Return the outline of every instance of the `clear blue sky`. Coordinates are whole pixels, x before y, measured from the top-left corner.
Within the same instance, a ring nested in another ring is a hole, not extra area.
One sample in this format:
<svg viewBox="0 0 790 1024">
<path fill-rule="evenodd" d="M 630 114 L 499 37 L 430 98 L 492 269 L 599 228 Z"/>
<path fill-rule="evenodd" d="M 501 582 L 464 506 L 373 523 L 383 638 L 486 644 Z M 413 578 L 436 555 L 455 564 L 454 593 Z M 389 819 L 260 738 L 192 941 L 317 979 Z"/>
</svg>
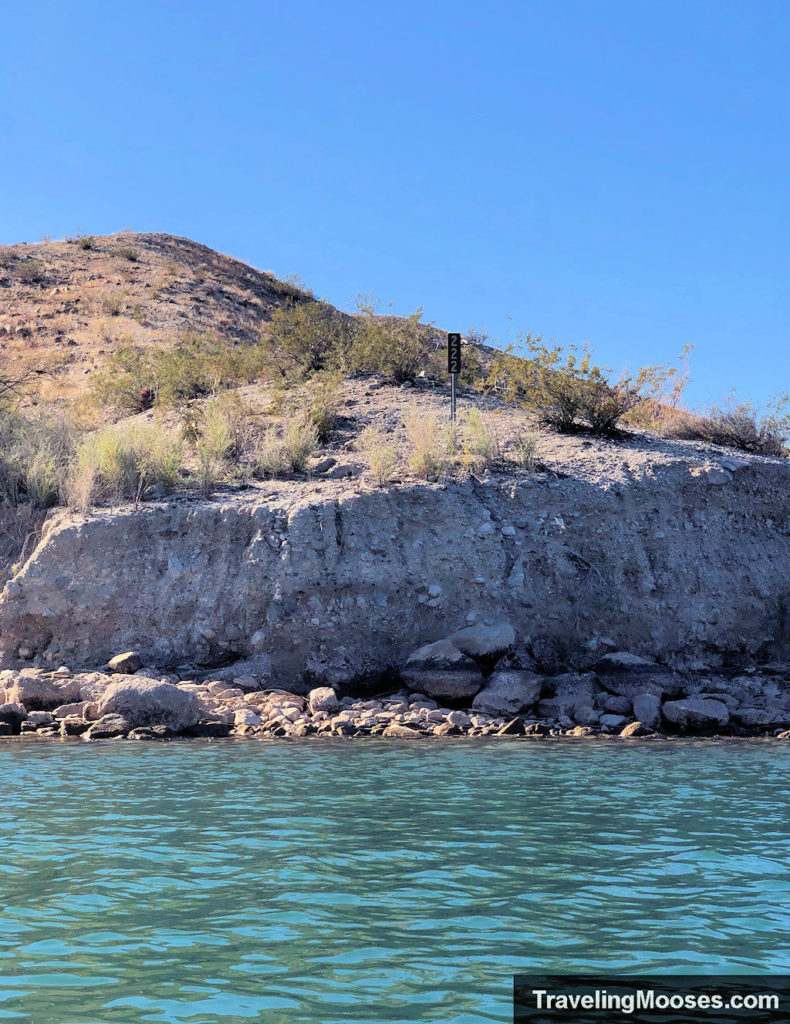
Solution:
<svg viewBox="0 0 790 1024">
<path fill-rule="evenodd" d="M 44 235 L 156 230 L 188 236 L 281 275 L 296 273 L 320 295 L 345 308 L 359 291 L 374 292 L 403 314 L 419 305 L 440 328 L 466 330 L 471 323 L 505 339 L 510 326 L 568 343 L 589 341 L 605 363 L 618 367 L 668 359 L 693 342 L 691 403 L 720 400 L 735 385 L 740 397 L 761 401 L 790 385 L 788 369 L 790 5 L 786 0 L 503 0 L 486 4 L 449 0 L 401 0 L 397 3 L 242 0 L 142 0 L 121 4 L 92 0 L 5 0 L 0 31 L 0 242 L 37 241 Z"/>
</svg>

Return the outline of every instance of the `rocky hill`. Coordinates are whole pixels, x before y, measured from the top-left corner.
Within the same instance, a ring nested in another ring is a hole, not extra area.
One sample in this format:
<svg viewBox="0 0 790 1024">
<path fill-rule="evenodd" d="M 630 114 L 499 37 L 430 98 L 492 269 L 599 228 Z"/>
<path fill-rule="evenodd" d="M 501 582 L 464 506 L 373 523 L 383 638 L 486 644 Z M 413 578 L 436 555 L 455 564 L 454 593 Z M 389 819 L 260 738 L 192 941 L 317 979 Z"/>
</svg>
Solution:
<svg viewBox="0 0 790 1024">
<path fill-rule="evenodd" d="M 107 236 L 84 236 L 72 240 L 0 246 L 0 356 L 11 375 L 26 369 L 53 375 L 42 387 L 44 399 L 72 395 L 83 389 L 87 375 L 103 365 L 121 340 L 144 345 L 165 346 L 183 331 L 216 333 L 231 343 L 253 343 L 273 312 L 288 299 L 303 301 L 312 296 L 302 288 L 187 239 L 157 233 L 123 234 Z"/>
<path fill-rule="evenodd" d="M 460 397 L 461 422 L 451 456 L 433 471 L 414 462 L 414 424 L 447 424 L 447 390 L 443 381 L 417 377 L 400 385 L 380 374 L 355 373 L 336 383 L 332 428 L 297 470 L 263 474 L 236 452 L 233 472 L 204 479 L 200 488 L 142 487 L 126 505 L 49 510 L 40 535 L 32 528 L 0 599 L 0 651 L 7 666 L 96 670 L 121 651 L 134 650 L 150 672 L 173 671 L 187 678 L 224 669 L 303 693 L 316 684 L 369 690 L 398 678 L 413 650 L 472 626 L 506 630 L 508 665 L 546 673 L 586 669 L 609 651 L 624 650 L 686 673 L 751 667 L 786 660 L 790 652 L 790 468 L 785 460 L 664 438 L 640 428 L 613 438 L 554 434 L 518 408 L 466 387 Z M 162 235 L 139 235 L 6 248 L 0 271 L 0 349 L 10 368 L 48 360 L 62 394 L 78 390 L 127 332 L 142 346 L 162 346 L 181 328 L 218 331 L 232 343 L 254 344 L 262 326 L 288 297 L 305 303 L 307 294 L 195 243 Z M 245 382 L 233 389 L 233 400 L 266 439 L 282 428 L 282 396 L 268 382 Z M 216 399 L 208 395 L 184 409 L 151 409 L 126 417 L 129 424 L 184 431 Z M 392 446 L 393 465 L 384 479 L 377 472 L 363 438 L 370 427 Z M 198 457 L 192 450 L 179 472 L 188 483 Z"/>
</svg>

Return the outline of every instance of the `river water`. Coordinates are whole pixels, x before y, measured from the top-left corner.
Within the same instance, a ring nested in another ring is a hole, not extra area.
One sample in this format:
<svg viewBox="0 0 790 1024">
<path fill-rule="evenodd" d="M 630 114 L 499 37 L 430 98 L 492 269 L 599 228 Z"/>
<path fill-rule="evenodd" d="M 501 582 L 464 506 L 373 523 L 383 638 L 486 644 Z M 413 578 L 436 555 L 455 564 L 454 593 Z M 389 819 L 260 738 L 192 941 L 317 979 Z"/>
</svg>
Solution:
<svg viewBox="0 0 790 1024">
<path fill-rule="evenodd" d="M 151 1022 L 305 1024 L 510 1021 L 513 972 L 790 971 L 790 747 L 766 743 L 427 742 L 414 744 L 372 740 L 289 743 L 234 741 L 155 744 L 5 743 L 0 747 L 0 1020 L 42 1024 L 102 1024 Z"/>
</svg>

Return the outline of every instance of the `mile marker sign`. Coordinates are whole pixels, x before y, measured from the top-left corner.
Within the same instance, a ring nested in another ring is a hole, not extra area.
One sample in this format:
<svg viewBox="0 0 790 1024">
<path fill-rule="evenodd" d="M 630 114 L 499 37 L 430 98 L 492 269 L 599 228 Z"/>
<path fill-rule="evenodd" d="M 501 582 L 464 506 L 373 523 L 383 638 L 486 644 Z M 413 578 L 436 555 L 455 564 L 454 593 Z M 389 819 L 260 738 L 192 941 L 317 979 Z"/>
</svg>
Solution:
<svg viewBox="0 0 790 1024">
<path fill-rule="evenodd" d="M 448 373 L 455 375 L 461 372 L 461 333 L 448 333 Z"/>
<path fill-rule="evenodd" d="M 448 333 L 448 371 L 451 376 L 451 419 L 454 423 L 456 419 L 456 398 L 457 376 L 461 371 L 461 333 Z"/>
</svg>

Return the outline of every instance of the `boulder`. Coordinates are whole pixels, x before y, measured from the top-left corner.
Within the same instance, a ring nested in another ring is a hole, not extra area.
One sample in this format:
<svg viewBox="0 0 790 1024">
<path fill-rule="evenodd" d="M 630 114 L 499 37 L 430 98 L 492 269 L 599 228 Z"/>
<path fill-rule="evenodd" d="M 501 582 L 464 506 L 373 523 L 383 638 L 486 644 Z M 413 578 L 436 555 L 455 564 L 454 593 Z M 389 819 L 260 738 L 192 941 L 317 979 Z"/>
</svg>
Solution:
<svg viewBox="0 0 790 1024">
<path fill-rule="evenodd" d="M 424 734 L 415 729 L 410 728 L 404 725 L 393 723 L 386 728 L 380 735 L 390 738 L 406 739 L 421 738 Z"/>
<path fill-rule="evenodd" d="M 142 660 L 138 653 L 131 651 L 114 656 L 107 665 L 112 673 L 132 675 L 142 667 Z"/>
<path fill-rule="evenodd" d="M 714 700 L 707 700 L 697 697 L 665 702 L 662 707 L 662 712 L 666 720 L 682 731 L 710 730 L 720 728 L 728 724 L 729 718 L 729 711 L 724 703 Z"/>
<path fill-rule="evenodd" d="M 646 692 L 642 692 L 635 695 L 633 699 L 633 713 L 636 719 L 645 725 L 648 729 L 655 729 L 660 725 L 661 717 L 661 703 L 660 698 L 655 694 Z"/>
<path fill-rule="evenodd" d="M 96 672 L 88 672 L 84 673 L 75 673 L 69 682 L 74 685 L 77 692 L 69 696 L 72 700 L 97 701 L 102 697 L 107 687 L 117 681 L 116 677 L 106 673 Z"/>
<path fill-rule="evenodd" d="M 6 702 L 0 706 L 0 722 L 6 722 L 14 731 L 18 731 L 21 724 L 27 717 L 27 711 L 25 707 L 18 703 L 12 702 Z"/>
<path fill-rule="evenodd" d="M 450 636 L 450 642 L 463 653 L 473 658 L 486 658 L 503 654 L 511 648 L 515 640 L 515 632 L 510 623 L 501 622 L 493 625 L 476 624 L 457 631 Z"/>
<path fill-rule="evenodd" d="M 82 734 L 86 740 L 106 739 L 125 736 L 131 731 L 131 724 L 127 718 L 118 714 L 105 714 Z M 65 719 L 61 727 L 62 729 L 69 720 Z"/>
<path fill-rule="evenodd" d="M 600 726 L 612 731 L 619 731 L 627 724 L 628 720 L 625 716 L 616 714 L 605 714 L 600 717 Z"/>
<path fill-rule="evenodd" d="M 151 741 L 164 740 L 170 738 L 175 734 L 165 726 L 157 725 L 158 726 L 143 727 L 132 729 L 128 734 L 128 740 L 147 741 Z"/>
<path fill-rule="evenodd" d="M 45 711 L 33 711 L 28 713 L 28 716 L 25 723 L 31 725 L 35 728 L 45 727 L 51 725 L 53 722 L 53 715 Z"/>
<path fill-rule="evenodd" d="M 193 737 L 206 738 L 216 738 L 227 737 L 230 732 L 230 724 L 217 718 L 202 719 L 197 723 L 186 730 L 187 734 Z"/>
<path fill-rule="evenodd" d="M 310 712 L 315 713 L 324 711 L 333 715 L 338 709 L 338 698 L 335 690 L 330 687 L 317 687 L 310 691 L 308 695 L 308 704 Z"/>
<path fill-rule="evenodd" d="M 409 689 L 447 700 L 462 700 L 472 697 L 481 690 L 484 682 L 482 673 L 475 661 L 456 647 L 450 640 L 444 639 L 424 646 L 412 653 L 401 671 L 401 677 Z"/>
<path fill-rule="evenodd" d="M 650 728 L 640 721 L 633 721 L 623 728 L 619 735 L 624 738 L 638 737 L 650 734 L 652 731 Z"/>
<path fill-rule="evenodd" d="M 498 716 L 514 715 L 533 707 L 538 701 L 544 681 L 543 677 L 527 671 L 515 669 L 506 669 L 494 672 L 488 681 L 487 686 L 475 696 L 472 705 L 473 710 L 480 713 Z"/>
<path fill-rule="evenodd" d="M 60 735 L 65 737 L 72 736 L 79 736 L 86 732 L 90 727 L 90 723 L 79 717 L 75 716 L 70 716 L 60 720 Z"/>
<path fill-rule="evenodd" d="M 163 725 L 178 733 L 196 724 L 201 716 L 201 708 L 197 696 L 189 690 L 183 690 L 172 684 L 134 676 L 112 684 L 108 687 L 99 703 L 98 712 L 102 717 L 111 714 L 121 715 L 128 720 L 130 728 L 155 725 Z"/>
<path fill-rule="evenodd" d="M 248 709 L 240 709 L 235 711 L 234 720 L 235 726 L 260 726 L 262 721 L 261 716 Z"/>
<path fill-rule="evenodd" d="M 600 690 L 594 673 L 565 673 L 544 679 L 544 683 L 548 691 L 553 692 L 553 696 L 541 701 L 538 710 L 542 718 L 559 718 L 563 716 L 575 716 L 578 709 L 592 707 Z"/>
<path fill-rule="evenodd" d="M 69 679 L 57 680 L 48 677 L 42 669 L 30 668 L 17 671 L 9 670 L 0 673 L 0 687 L 4 688 L 9 702 L 22 703 L 29 710 L 50 710 L 79 694 L 79 686 Z"/>
<path fill-rule="evenodd" d="M 522 736 L 525 734 L 525 727 L 523 721 L 519 716 L 511 720 L 497 730 L 496 735 L 503 736 L 519 735 Z"/>
<path fill-rule="evenodd" d="M 593 668 L 601 685 L 612 694 L 632 698 L 638 693 L 648 692 L 660 696 L 674 696 L 680 693 L 682 688 L 682 681 L 676 677 L 670 668 L 645 658 L 626 652 L 613 652 L 602 657 Z"/>
<path fill-rule="evenodd" d="M 0 721 L 0 737 L 14 734 L 14 729 L 8 722 L 4 721 Z"/>
<path fill-rule="evenodd" d="M 85 717 L 85 711 L 91 703 L 90 701 L 81 701 L 61 705 L 53 709 L 54 718 L 63 719 L 70 716 L 74 716 Z"/>
<path fill-rule="evenodd" d="M 787 716 L 786 713 L 777 715 L 775 712 L 760 708 L 750 707 L 742 707 L 735 710 L 731 710 L 731 718 L 738 724 L 746 728 L 761 728 L 781 724 Z"/>
</svg>

